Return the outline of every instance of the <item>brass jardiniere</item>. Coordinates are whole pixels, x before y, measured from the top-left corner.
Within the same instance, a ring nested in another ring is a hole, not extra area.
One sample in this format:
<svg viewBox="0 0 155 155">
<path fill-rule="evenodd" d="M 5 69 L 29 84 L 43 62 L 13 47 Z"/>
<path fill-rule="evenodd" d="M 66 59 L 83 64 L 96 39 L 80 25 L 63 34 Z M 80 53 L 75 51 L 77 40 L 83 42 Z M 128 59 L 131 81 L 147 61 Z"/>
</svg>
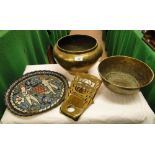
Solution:
<svg viewBox="0 0 155 155">
<path fill-rule="evenodd" d="M 101 47 L 96 39 L 90 36 L 86 35 L 82 35 L 76 34 L 78 35 L 70 35 L 63 37 L 57 41 L 56 45 L 54 47 L 53 53 L 55 61 L 63 67 L 63 68 L 72 73 L 83 72 L 88 72 L 88 70 L 92 67 L 102 54 L 102 52 L 103 52 Z"/>
</svg>

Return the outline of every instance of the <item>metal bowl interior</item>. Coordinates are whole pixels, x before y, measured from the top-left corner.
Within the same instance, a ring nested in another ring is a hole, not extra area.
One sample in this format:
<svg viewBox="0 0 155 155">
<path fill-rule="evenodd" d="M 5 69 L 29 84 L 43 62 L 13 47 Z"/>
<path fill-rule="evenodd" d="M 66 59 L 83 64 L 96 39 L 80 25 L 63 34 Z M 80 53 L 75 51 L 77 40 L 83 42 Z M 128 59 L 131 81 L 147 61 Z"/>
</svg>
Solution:
<svg viewBox="0 0 155 155">
<path fill-rule="evenodd" d="M 59 49 L 60 49 L 66 52 L 71 53 L 83 53 L 93 49 L 96 48 L 97 44 L 97 43 L 96 39 L 90 36 L 86 35 L 82 35 L 76 34 L 78 35 L 69 35 L 64 37 L 59 40 L 58 41 L 57 45 Z"/>
<path fill-rule="evenodd" d="M 148 85 L 153 80 L 154 74 L 152 70 L 148 65 L 141 61 L 131 57 L 125 56 L 112 56 L 105 59 L 99 64 L 98 69 L 100 75 L 104 83 L 105 82 L 109 84 L 109 85 L 128 90 L 132 90 L 139 89 L 143 87 Z"/>
</svg>

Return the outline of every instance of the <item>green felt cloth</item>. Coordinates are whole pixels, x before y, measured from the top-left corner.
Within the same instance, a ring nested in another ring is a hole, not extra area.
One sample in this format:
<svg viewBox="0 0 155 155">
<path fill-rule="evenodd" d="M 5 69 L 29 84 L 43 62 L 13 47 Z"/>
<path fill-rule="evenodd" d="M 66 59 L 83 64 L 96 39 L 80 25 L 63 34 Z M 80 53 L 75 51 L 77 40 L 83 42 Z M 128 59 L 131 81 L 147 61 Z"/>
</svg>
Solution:
<svg viewBox="0 0 155 155">
<path fill-rule="evenodd" d="M 50 41 L 52 46 L 54 46 L 57 41 L 62 37 L 69 34 L 70 31 L 68 30 L 48 30 L 49 34 Z"/>
<path fill-rule="evenodd" d="M 26 66 L 27 65 L 39 64 L 43 64 L 48 63 L 47 54 L 48 47 L 51 43 L 54 47 L 54 45 L 59 38 L 67 34 L 70 31 L 52 30 L 47 30 L 49 31 L 43 30 L 17 30 L 19 31 L 11 30 L 1 30 L 0 33 L 0 119 L 5 109 L 4 99 L 4 95 L 10 84 L 20 77 L 21 77 Z"/>
<path fill-rule="evenodd" d="M 110 30 L 105 32 L 104 36 L 106 44 L 106 49 L 108 53 L 109 56 L 114 55 L 125 55 L 133 57 L 141 60 L 150 66 L 154 72 L 155 74 L 155 52 L 142 40 L 142 36 L 143 36 L 142 32 L 137 30 Z M 149 86 L 148 86 L 142 89 L 142 92 L 148 103 L 154 112 L 155 112 L 155 77 L 153 81 Z"/>
</svg>

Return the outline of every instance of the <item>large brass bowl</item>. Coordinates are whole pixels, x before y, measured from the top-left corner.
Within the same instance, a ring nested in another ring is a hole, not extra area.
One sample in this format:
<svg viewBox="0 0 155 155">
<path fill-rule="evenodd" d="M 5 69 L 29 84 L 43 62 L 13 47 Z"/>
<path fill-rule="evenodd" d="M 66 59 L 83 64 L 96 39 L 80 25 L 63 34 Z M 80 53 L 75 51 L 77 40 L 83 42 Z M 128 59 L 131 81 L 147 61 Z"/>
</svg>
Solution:
<svg viewBox="0 0 155 155">
<path fill-rule="evenodd" d="M 88 70 L 92 67 L 102 54 L 102 49 L 99 45 L 96 39 L 90 36 L 86 35 L 82 35 L 76 34 L 78 35 L 70 35 L 63 37 L 57 41 L 56 45 L 54 47 L 53 53 L 55 61 L 68 71 L 72 73 L 81 72 L 88 72 Z"/>
<path fill-rule="evenodd" d="M 152 70 L 148 65 L 141 61 L 131 57 L 123 56 L 112 56 L 105 59 L 99 64 L 98 69 L 100 75 L 104 83 L 108 88 L 114 92 L 122 94 L 131 94 L 136 93 L 139 89 L 148 85 L 149 84 L 150 84 L 154 77 L 154 74 Z"/>
</svg>

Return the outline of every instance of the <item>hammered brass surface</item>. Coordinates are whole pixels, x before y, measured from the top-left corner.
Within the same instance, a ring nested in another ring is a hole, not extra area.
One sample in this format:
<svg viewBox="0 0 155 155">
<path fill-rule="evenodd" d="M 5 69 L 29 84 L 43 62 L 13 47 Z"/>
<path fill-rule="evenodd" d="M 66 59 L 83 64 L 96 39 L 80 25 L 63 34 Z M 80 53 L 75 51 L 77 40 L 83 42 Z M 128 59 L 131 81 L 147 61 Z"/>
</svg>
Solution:
<svg viewBox="0 0 155 155">
<path fill-rule="evenodd" d="M 108 88 L 114 92 L 122 94 L 132 94 L 136 92 L 141 88 L 147 86 L 153 80 L 154 76 L 154 74 L 152 70 L 148 65 L 141 61 L 137 59 L 131 57 L 125 56 L 112 56 L 105 59 L 99 64 L 98 69 L 100 75 L 104 83 Z"/>
<path fill-rule="evenodd" d="M 76 74 L 73 81 L 72 81 L 67 95 L 67 99 L 63 102 L 60 109 L 62 113 L 66 115 L 74 120 L 78 120 L 78 119 L 81 115 L 89 106 L 89 105 L 93 103 L 93 99 L 95 96 L 95 95 L 101 84 L 101 80 L 100 80 L 96 77 L 92 75 L 83 73 Z"/>
<path fill-rule="evenodd" d="M 102 55 L 103 52 L 101 47 L 98 43 L 96 39 L 90 36 L 86 35 L 69 35 L 64 37 L 59 40 L 58 41 L 54 47 L 53 53 L 55 61 L 63 67 L 63 68 L 72 73 L 88 72 L 88 71 Z"/>
</svg>

